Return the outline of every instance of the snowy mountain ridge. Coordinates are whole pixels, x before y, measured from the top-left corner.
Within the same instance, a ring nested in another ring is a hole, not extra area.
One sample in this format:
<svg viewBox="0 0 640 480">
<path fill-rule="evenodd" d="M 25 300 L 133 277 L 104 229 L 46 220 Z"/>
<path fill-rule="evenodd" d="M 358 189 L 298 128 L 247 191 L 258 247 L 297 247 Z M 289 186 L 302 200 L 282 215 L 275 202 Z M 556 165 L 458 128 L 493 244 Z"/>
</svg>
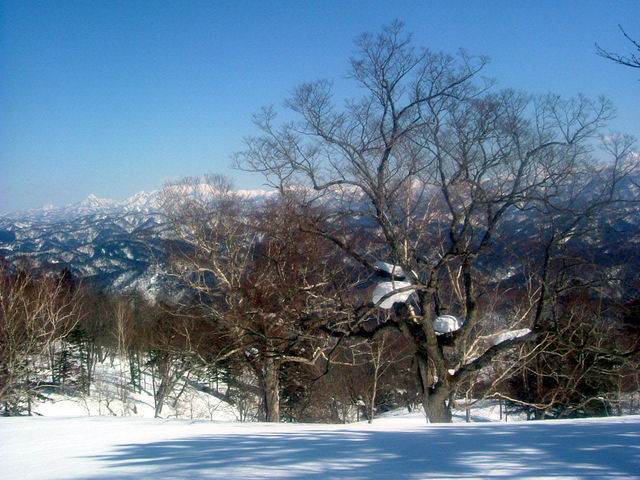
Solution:
<svg viewBox="0 0 640 480">
<path fill-rule="evenodd" d="M 9 220 L 22 221 L 57 222 L 87 215 L 107 215 L 138 214 L 155 215 L 160 213 L 162 205 L 162 190 L 154 190 L 150 191 L 140 191 L 123 200 L 100 198 L 91 193 L 82 201 L 62 206 L 56 206 L 49 204 L 42 207 L 23 211 L 3 213 L 0 214 L 0 222 Z M 239 190 L 235 192 L 245 198 L 256 201 L 261 201 L 273 193 L 266 190 L 256 189 L 254 190 Z"/>
<path fill-rule="evenodd" d="M 170 235 L 162 211 L 163 190 L 139 192 L 122 201 L 100 198 L 92 194 L 80 202 L 60 207 L 48 206 L 37 209 L 0 215 L 0 256 L 12 264 L 26 259 L 37 267 L 68 268 L 77 276 L 113 291 L 139 290 L 153 298 L 163 290 L 164 282 L 157 262 L 165 256 Z M 640 237 L 640 218 L 632 211 L 624 218 L 609 226 L 597 258 L 613 258 L 621 254 L 620 247 L 626 245 L 631 249 L 638 244 Z M 345 208 L 353 213 L 352 222 L 360 228 L 376 228 L 368 223 L 368 216 L 357 215 L 368 208 L 361 198 L 361 191 L 341 187 L 328 194 L 315 198 L 329 210 Z M 526 211 L 512 210 L 505 215 L 504 225 L 498 234 L 521 239 L 536 239 L 535 223 Z M 517 281 L 513 271 L 500 263 L 496 257 L 487 268 L 494 278 L 504 281 L 510 279 Z M 264 190 L 239 190 L 238 195 L 257 205 L 276 193 Z M 637 198 L 640 179 L 626 184 L 619 194 L 625 198 Z M 212 194 L 211 185 L 198 184 L 184 187 L 193 189 L 199 196 Z M 384 295 L 405 285 L 396 283 L 395 287 L 383 283 L 374 301 L 380 300 Z M 400 279 L 403 273 L 388 269 L 398 268 L 388 264 L 387 271 Z M 395 297 L 390 297 L 383 307 L 390 308 Z M 398 296 L 411 293 L 409 288 Z M 438 229 L 436 220 L 431 227 Z"/>
<path fill-rule="evenodd" d="M 85 199 L 77 203 L 60 206 L 46 205 L 40 208 L 30 209 L 25 211 L 5 213 L 0 216 L 0 221 L 9 219 L 53 222 L 80 216 L 96 214 L 138 213 L 156 214 L 159 208 L 158 190 L 149 192 L 141 191 L 122 201 L 99 198 L 92 193 Z"/>
<path fill-rule="evenodd" d="M 162 190 L 149 191 L 141 191 L 122 201 L 100 198 L 92 194 L 82 201 L 60 207 L 51 206 L 0 215 L 0 256 L 13 263 L 28 259 L 32 266 L 59 269 L 67 267 L 76 275 L 90 282 L 111 290 L 123 291 L 140 290 L 151 298 L 158 295 L 166 286 L 167 279 L 162 276 L 156 262 L 164 256 L 169 235 L 162 213 Z M 258 204 L 272 194 L 264 190 L 240 190 L 238 194 Z"/>
</svg>

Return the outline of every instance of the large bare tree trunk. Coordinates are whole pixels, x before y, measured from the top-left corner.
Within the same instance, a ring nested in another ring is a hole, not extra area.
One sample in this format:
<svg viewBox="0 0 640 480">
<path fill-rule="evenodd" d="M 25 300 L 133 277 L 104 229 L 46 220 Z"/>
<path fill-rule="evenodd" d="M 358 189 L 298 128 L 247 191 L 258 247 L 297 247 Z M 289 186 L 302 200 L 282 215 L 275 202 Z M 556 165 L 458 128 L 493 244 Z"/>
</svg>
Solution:
<svg viewBox="0 0 640 480">
<path fill-rule="evenodd" d="M 447 388 L 440 388 L 436 387 L 436 391 L 434 393 L 428 392 L 423 395 L 423 406 L 427 420 L 431 423 L 452 423 L 452 414 L 450 406 L 447 402 L 449 395 Z"/>
<path fill-rule="evenodd" d="M 162 411 L 166 398 L 170 391 L 167 382 L 163 379 L 160 384 L 155 394 L 155 415 L 154 413 L 155 418 L 160 418 Z"/>
<path fill-rule="evenodd" d="M 274 358 L 267 358 L 264 365 L 263 380 L 263 399 L 265 419 L 266 422 L 280 422 L 280 404 L 279 389 L 280 389 L 278 373 L 278 364 Z"/>
<path fill-rule="evenodd" d="M 432 384 L 427 361 L 420 356 L 416 356 L 418 368 L 418 374 L 422 397 L 422 403 L 427 421 L 431 423 L 452 423 L 452 414 L 450 406 L 447 402 L 451 393 L 451 389 L 439 382 L 433 387 L 429 386 Z"/>
</svg>

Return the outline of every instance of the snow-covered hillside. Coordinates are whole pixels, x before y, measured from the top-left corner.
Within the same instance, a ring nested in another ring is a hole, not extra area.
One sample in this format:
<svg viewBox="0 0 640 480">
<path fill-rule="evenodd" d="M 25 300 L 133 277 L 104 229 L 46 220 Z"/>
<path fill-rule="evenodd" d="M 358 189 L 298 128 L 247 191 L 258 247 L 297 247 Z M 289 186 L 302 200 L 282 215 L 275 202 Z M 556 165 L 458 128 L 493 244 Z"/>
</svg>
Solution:
<svg viewBox="0 0 640 480">
<path fill-rule="evenodd" d="M 156 213 L 160 207 L 158 191 L 147 192 L 141 191 L 122 201 L 99 198 L 91 194 L 83 201 L 76 203 L 62 206 L 46 205 L 40 208 L 19 212 L 11 212 L 0 215 L 0 220 L 15 219 L 26 221 L 49 222 L 56 222 L 87 215 L 102 214 L 100 215 L 132 213 Z"/>
<path fill-rule="evenodd" d="M 140 192 L 122 201 L 96 198 L 95 194 L 78 203 L 60 207 L 48 206 L 27 211 L 0 214 L 0 256 L 11 262 L 19 262 L 26 257 L 38 267 L 58 269 L 69 268 L 73 274 L 110 291 L 121 292 L 140 291 L 152 299 L 170 289 L 169 279 L 162 276 L 156 267 L 166 253 L 166 241 L 170 236 L 165 219 L 161 213 L 162 196 L 160 191 Z M 620 246 L 637 246 L 640 229 L 640 219 L 631 215 L 619 224 L 611 226 L 600 250 L 593 254 L 598 258 L 616 258 L 630 252 L 618 252 Z M 353 212 L 352 223 L 360 228 L 371 228 L 368 217 L 357 214 L 368 209 L 362 202 L 357 191 L 336 190 L 333 196 L 323 196 L 318 200 L 327 208 L 347 209 Z M 505 223 L 499 234 L 511 238 L 536 238 L 539 233 L 533 228 L 536 222 L 525 212 L 515 210 L 505 215 Z M 522 279 L 512 265 L 501 264 L 498 250 L 490 265 L 482 265 L 496 281 L 522 283 Z M 263 190 L 244 190 L 236 192 L 252 204 L 258 205 L 275 192 Z M 391 283 L 381 283 L 376 299 L 407 284 L 400 283 L 391 288 Z M 637 184 L 629 184 L 623 190 L 623 196 L 630 197 L 637 195 Z M 381 306 L 390 308 L 394 298 L 389 298 Z M 438 229 L 437 222 L 432 222 L 432 228 Z M 398 295 L 410 296 L 408 291 Z M 185 187 L 192 190 L 198 186 Z"/>
<path fill-rule="evenodd" d="M 605 419 L 440 425 L 427 425 L 422 418 L 414 416 L 396 416 L 377 420 L 373 424 L 321 425 L 247 423 L 100 417 L 52 418 L 22 417 L 0 418 L 1 477 L 6 480 L 49 479 L 198 479 L 202 478 L 247 479 L 447 479 L 455 478 L 602 479 L 640 479 L 640 416 Z"/>
<path fill-rule="evenodd" d="M 108 290 L 120 292 L 139 291 L 153 299 L 161 292 L 166 292 L 169 280 L 161 275 L 156 265 L 166 252 L 166 241 L 169 236 L 165 219 L 161 213 L 161 191 L 139 192 L 123 201 L 96 198 L 95 194 L 78 203 L 61 207 L 47 206 L 29 211 L 0 214 L 0 256 L 11 262 L 21 262 L 25 256 L 37 267 L 56 269 L 69 268 L 74 275 Z M 237 192 L 257 204 L 270 194 L 262 190 Z"/>
<path fill-rule="evenodd" d="M 140 388 L 133 387 L 130 375 L 130 365 L 115 358 L 96 364 L 90 394 L 83 393 L 77 389 L 61 386 L 54 389 L 43 387 L 40 396 L 32 399 L 32 415 L 48 417 L 109 416 L 151 418 L 155 417 L 154 382 L 158 382 L 147 369 L 140 372 Z M 242 416 L 238 409 L 220 398 L 221 394 L 213 395 L 210 389 L 183 375 L 168 394 L 162 408 L 162 418 L 174 418 L 227 421 L 236 421 Z"/>
<path fill-rule="evenodd" d="M 346 424 L 312 424 L 239 422 L 240 410 L 219 397 L 225 385 L 218 386 L 217 394 L 194 381 L 179 381 L 167 399 L 161 418 L 154 419 L 154 379 L 148 372 L 143 372 L 138 390 L 128 379 L 128 366 L 116 356 L 97 365 L 90 395 L 59 389 L 32 402 L 33 417 L 0 417 L 0 479 L 138 479 L 142 478 L 313 479 L 528 478 L 640 478 L 640 416 L 554 421 L 519 421 L 511 414 L 508 422 L 501 418 L 499 405 L 489 401 L 478 403 L 471 411 L 471 423 L 465 423 L 465 412 L 456 410 L 453 425 L 429 425 L 420 411 L 395 410 L 376 417 L 372 424 L 361 422 Z"/>
<path fill-rule="evenodd" d="M 62 206 L 46 205 L 42 207 L 18 212 L 0 212 L 0 222 L 11 220 L 44 223 L 53 223 L 71 220 L 90 215 L 152 215 L 156 214 L 161 210 L 162 200 L 162 194 L 160 190 L 149 191 L 141 191 L 121 201 L 110 199 L 99 198 L 92 193 L 83 201 L 76 203 Z M 271 194 L 268 190 L 241 190 L 237 192 L 241 196 L 258 202 Z"/>
</svg>

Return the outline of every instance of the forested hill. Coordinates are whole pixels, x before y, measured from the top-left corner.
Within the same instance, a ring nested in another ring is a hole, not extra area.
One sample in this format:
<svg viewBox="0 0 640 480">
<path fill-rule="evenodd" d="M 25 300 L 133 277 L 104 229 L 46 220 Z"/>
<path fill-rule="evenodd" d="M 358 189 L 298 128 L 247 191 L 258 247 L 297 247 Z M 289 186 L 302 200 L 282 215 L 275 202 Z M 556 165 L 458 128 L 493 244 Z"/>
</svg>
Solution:
<svg viewBox="0 0 640 480">
<path fill-rule="evenodd" d="M 67 268 L 77 277 L 102 288 L 113 291 L 140 291 L 152 298 L 167 287 L 167 279 L 161 275 L 157 266 L 165 251 L 168 234 L 160 203 L 160 191 L 140 192 L 123 201 L 101 199 L 91 194 L 82 202 L 61 207 L 46 206 L 38 209 L 0 215 L 0 256 L 5 258 L 9 263 L 30 268 L 60 270 Z M 258 202 L 267 194 L 263 191 L 243 192 Z"/>
<path fill-rule="evenodd" d="M 96 286 L 115 292 L 140 291 L 152 300 L 169 288 L 168 278 L 162 275 L 159 265 L 166 254 L 167 241 L 172 237 L 161 204 L 161 191 L 138 192 L 124 201 L 101 199 L 91 194 L 82 202 L 61 207 L 46 206 L 38 209 L 0 215 L 0 256 L 11 264 L 21 267 L 59 271 L 68 268 L 74 276 Z M 630 210 L 629 215 L 615 215 L 615 222 L 602 228 L 602 241 L 596 246 L 584 245 L 584 249 L 597 248 L 594 256 L 604 267 L 609 259 L 623 256 L 631 261 L 640 255 L 640 218 Z M 535 227 L 535 214 L 514 209 L 509 216 L 500 233 L 506 239 L 502 243 L 510 248 L 514 247 L 513 239 L 523 246 L 535 241 L 540 233 Z M 519 282 L 517 275 L 512 275 L 508 265 L 503 265 L 497 254 L 491 264 L 484 266 L 496 282 Z M 274 193 L 262 190 L 238 192 L 253 205 L 257 206 Z M 636 195 L 639 181 L 624 186 L 629 196 Z M 332 208 L 336 199 L 325 202 Z M 354 224 L 363 220 L 354 215 Z M 624 285 L 628 280 L 620 279 Z"/>
<path fill-rule="evenodd" d="M 135 289 L 152 292 L 160 287 L 155 270 L 153 259 L 161 253 L 163 233 L 162 220 L 158 213 L 156 194 L 142 192 L 123 202 L 99 199 L 92 195 L 80 203 L 63 207 L 49 207 L 12 214 L 6 214 L 0 217 L 0 252 L 10 263 L 19 262 L 23 256 L 28 258 L 29 267 L 58 269 L 69 268 L 74 275 L 104 287 Z"/>
</svg>

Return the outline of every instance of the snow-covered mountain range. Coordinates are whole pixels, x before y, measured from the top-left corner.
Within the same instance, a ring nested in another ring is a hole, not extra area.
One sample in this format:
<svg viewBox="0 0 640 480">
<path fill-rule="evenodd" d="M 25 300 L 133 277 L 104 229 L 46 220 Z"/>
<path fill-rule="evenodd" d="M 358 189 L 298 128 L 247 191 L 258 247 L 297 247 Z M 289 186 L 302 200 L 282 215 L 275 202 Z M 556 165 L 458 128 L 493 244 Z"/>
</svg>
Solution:
<svg viewBox="0 0 640 480">
<path fill-rule="evenodd" d="M 146 192 L 142 191 L 122 201 L 97 198 L 94 194 L 77 203 L 60 207 L 48 206 L 21 212 L 0 214 L 0 257 L 16 265 L 23 261 L 34 267 L 69 268 L 73 274 L 107 289 L 118 292 L 139 290 L 152 297 L 163 291 L 168 279 L 162 276 L 158 265 L 166 251 L 166 241 L 170 236 L 162 214 L 161 191 Z M 612 258 L 619 255 L 621 246 L 634 249 L 640 244 L 640 219 L 634 212 L 610 227 L 596 256 Z M 503 230 L 510 237 L 530 238 L 534 241 L 538 234 L 533 227 L 535 221 L 528 219 L 526 212 L 515 211 L 509 215 Z M 504 280 L 513 274 L 504 270 L 498 258 L 494 258 L 487 267 L 497 279 Z M 259 204 L 273 193 L 263 190 L 237 192 Z M 623 196 L 637 198 L 637 182 L 629 184 Z M 328 209 L 335 208 L 331 198 L 324 198 Z M 356 224 L 360 221 L 357 215 L 352 219 Z"/>
<path fill-rule="evenodd" d="M 105 288 L 116 291 L 139 290 L 153 297 L 163 289 L 167 281 L 160 273 L 157 266 L 165 251 L 165 242 L 168 235 L 161 209 L 161 191 L 141 191 L 123 201 L 104 199 L 91 195 L 81 202 L 59 207 L 47 206 L 37 209 L 0 215 L 0 256 L 13 263 L 28 262 L 37 267 L 69 268 L 75 275 Z M 266 190 L 239 191 L 258 203 L 269 194 Z"/>
<path fill-rule="evenodd" d="M 144 214 L 157 213 L 159 208 L 159 191 L 146 192 L 142 191 L 122 201 L 99 198 L 91 194 L 84 200 L 80 202 L 63 206 L 46 205 L 42 207 L 19 212 L 0 214 L 0 223 L 9 220 L 46 222 L 51 223 L 76 217 L 97 214 Z"/>
<path fill-rule="evenodd" d="M 0 216 L 0 254 L 11 262 L 20 262 L 24 256 L 37 267 L 50 266 L 59 268 L 68 267 L 75 274 L 105 287 L 114 287 L 152 292 L 161 288 L 154 260 L 162 251 L 163 221 L 159 214 L 158 192 L 140 192 L 124 201 L 101 199 L 91 195 L 81 202 L 61 207 L 46 206 L 42 208 Z"/>
</svg>

